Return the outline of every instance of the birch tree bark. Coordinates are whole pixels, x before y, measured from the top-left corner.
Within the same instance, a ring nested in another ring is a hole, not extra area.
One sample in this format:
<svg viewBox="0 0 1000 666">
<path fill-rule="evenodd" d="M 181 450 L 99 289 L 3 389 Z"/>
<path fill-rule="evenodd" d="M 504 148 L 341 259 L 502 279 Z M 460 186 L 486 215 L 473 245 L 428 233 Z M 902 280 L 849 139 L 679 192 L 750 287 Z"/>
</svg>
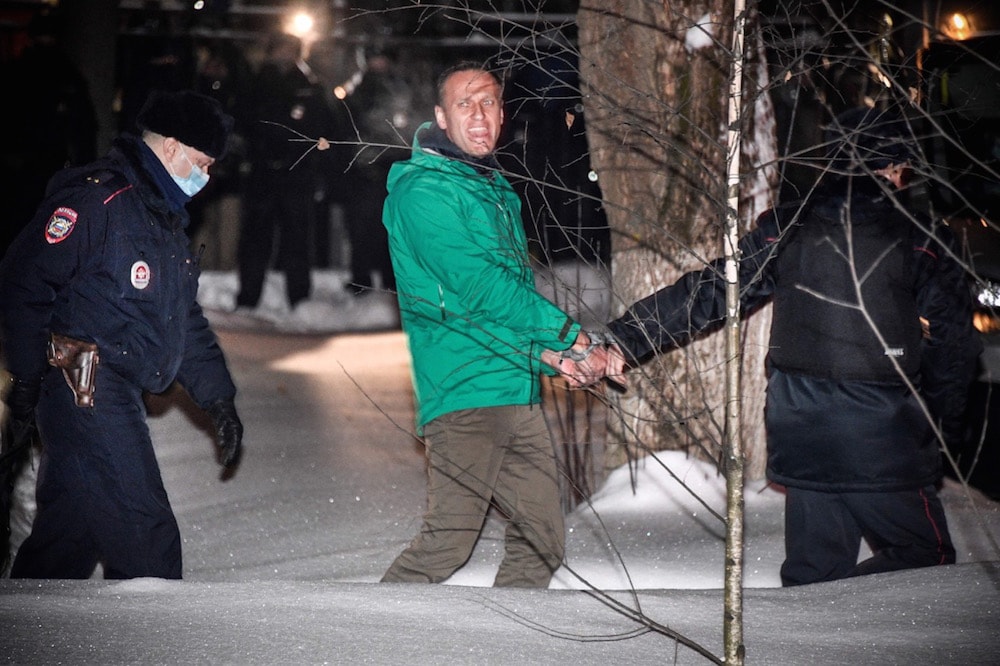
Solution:
<svg viewBox="0 0 1000 666">
<path fill-rule="evenodd" d="M 645 2 L 641 0 L 585 0 L 578 13 L 580 64 L 592 165 L 599 176 L 612 235 L 613 316 L 633 302 L 721 255 L 726 201 L 725 141 L 732 18 L 731 0 Z M 679 449 L 718 462 L 722 449 L 724 421 L 724 335 L 708 335 L 683 349 L 661 354 L 633 373 L 631 391 L 617 398 L 611 417 L 607 464 L 612 467 L 645 450 Z M 767 96 L 758 92 L 767 86 L 763 57 L 748 66 L 745 98 L 758 122 L 743 122 L 745 148 L 742 189 L 744 230 L 772 202 L 774 138 Z M 765 450 L 763 427 L 764 365 L 770 317 L 766 310 L 753 316 L 743 329 L 743 426 L 749 479 L 763 476 Z"/>
</svg>

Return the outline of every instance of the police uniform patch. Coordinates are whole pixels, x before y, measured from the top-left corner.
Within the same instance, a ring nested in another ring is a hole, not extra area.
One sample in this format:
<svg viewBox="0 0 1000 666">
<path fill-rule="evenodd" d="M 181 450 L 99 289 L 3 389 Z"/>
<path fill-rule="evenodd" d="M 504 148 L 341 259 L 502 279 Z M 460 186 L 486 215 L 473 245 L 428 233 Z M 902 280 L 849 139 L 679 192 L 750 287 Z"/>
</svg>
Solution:
<svg viewBox="0 0 1000 666">
<path fill-rule="evenodd" d="M 132 286 L 137 289 L 142 290 L 148 286 L 150 281 L 150 267 L 145 261 L 139 260 L 132 265 L 130 279 Z"/>
<path fill-rule="evenodd" d="M 74 209 L 66 207 L 58 207 L 50 217 L 46 226 L 45 237 L 48 244 L 55 244 L 61 242 L 67 238 L 74 228 L 78 217 L 77 213 Z"/>
</svg>

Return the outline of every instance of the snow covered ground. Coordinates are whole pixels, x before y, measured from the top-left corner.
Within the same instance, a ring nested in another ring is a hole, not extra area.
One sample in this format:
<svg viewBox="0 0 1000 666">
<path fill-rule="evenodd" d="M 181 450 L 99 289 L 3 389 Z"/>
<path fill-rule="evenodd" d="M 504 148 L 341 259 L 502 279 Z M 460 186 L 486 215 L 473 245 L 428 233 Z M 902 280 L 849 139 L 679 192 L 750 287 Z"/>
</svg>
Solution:
<svg viewBox="0 0 1000 666">
<path fill-rule="evenodd" d="M 240 390 L 237 403 L 246 427 L 246 455 L 233 478 L 221 478 L 204 418 L 179 391 L 149 400 L 154 442 L 184 541 L 185 581 L 0 581 L 0 660 L 5 663 L 504 664 L 713 663 L 711 658 L 664 635 L 674 630 L 716 657 L 722 656 L 723 526 L 683 490 L 667 468 L 719 513 L 724 510 L 724 483 L 709 467 L 672 452 L 641 463 L 634 493 L 628 469 L 615 470 L 587 506 L 567 516 L 567 563 L 546 591 L 490 589 L 502 552 L 502 526 L 491 516 L 470 563 L 443 586 L 377 584 L 380 575 L 418 529 L 425 496 L 422 449 L 412 433 L 412 405 L 405 340 L 395 327 L 391 297 L 375 293 L 356 299 L 340 295 L 338 275 L 327 275 L 302 314 L 283 311 L 275 285 L 255 316 L 211 313 Z M 778 570 L 782 557 L 782 498 L 758 481 L 747 489 L 744 613 L 747 664 L 1000 664 L 1000 505 L 948 483 L 942 495 L 959 555 L 959 564 L 788 589 L 779 588 Z M 202 303 L 224 308 L 235 287 L 233 275 L 219 274 L 203 278 Z"/>
</svg>

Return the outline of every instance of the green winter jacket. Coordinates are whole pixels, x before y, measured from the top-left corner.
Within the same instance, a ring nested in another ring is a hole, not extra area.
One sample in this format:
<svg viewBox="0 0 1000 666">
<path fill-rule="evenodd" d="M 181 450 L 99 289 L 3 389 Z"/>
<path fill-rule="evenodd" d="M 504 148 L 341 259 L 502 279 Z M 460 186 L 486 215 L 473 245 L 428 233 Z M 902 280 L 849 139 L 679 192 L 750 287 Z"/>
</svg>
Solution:
<svg viewBox="0 0 1000 666">
<path fill-rule="evenodd" d="M 411 159 L 393 164 L 388 177 L 383 222 L 388 232 L 403 329 L 408 337 L 416 402 L 418 430 L 436 417 L 458 410 L 494 406 L 537 404 L 540 399 L 538 374 L 541 369 L 551 372 L 539 359 L 542 349 L 564 350 L 573 343 L 581 326 L 536 291 L 520 214 L 520 201 L 508 181 L 498 172 L 476 167 L 432 150 L 439 144 L 448 151 L 458 151 L 437 128 L 426 122 L 416 132 Z"/>
</svg>

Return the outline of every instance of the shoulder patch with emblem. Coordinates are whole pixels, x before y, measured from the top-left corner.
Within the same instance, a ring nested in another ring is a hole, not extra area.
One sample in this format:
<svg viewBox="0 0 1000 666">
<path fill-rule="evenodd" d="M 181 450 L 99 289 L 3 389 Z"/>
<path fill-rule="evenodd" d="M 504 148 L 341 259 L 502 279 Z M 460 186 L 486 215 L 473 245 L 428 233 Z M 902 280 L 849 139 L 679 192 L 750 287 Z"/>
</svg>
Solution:
<svg viewBox="0 0 1000 666">
<path fill-rule="evenodd" d="M 78 218 L 78 214 L 74 209 L 67 207 L 59 207 L 51 215 L 46 226 L 45 233 L 45 238 L 48 244 L 56 244 L 63 241 L 72 233 Z"/>
</svg>

